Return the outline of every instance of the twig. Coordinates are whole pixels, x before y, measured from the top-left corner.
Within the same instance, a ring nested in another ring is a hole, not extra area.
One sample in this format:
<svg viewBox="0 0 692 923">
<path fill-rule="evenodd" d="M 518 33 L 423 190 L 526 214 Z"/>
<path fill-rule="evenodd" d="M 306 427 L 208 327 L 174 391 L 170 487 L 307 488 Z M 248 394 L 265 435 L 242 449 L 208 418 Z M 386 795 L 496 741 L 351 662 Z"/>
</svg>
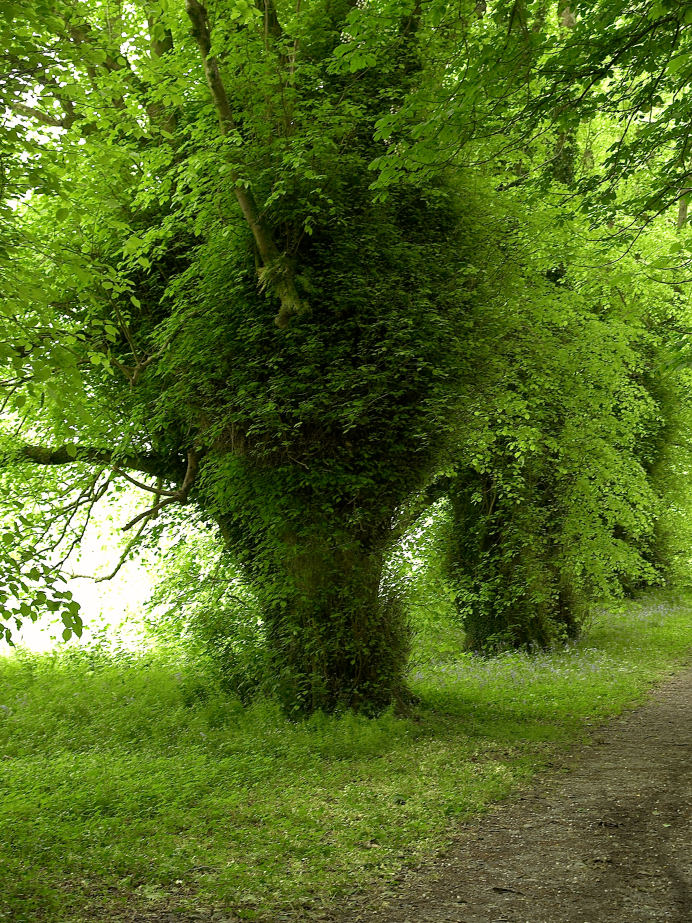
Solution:
<svg viewBox="0 0 692 923">
<path fill-rule="evenodd" d="M 121 469 L 116 466 L 112 469 L 115 474 L 124 478 L 131 483 L 141 489 L 155 494 L 160 497 L 164 495 L 172 497 L 177 496 L 178 491 L 169 491 L 157 486 L 158 487 L 151 487 L 134 478 Z"/>
<path fill-rule="evenodd" d="M 179 490 L 171 494 L 151 508 L 139 514 L 124 526 L 122 531 L 127 531 L 142 520 L 154 517 L 162 508 L 173 503 L 179 503 L 183 504 L 187 502 L 188 495 L 193 485 L 198 471 L 199 463 L 199 454 L 193 450 L 189 450 L 187 454 L 187 470 L 182 484 Z"/>
</svg>

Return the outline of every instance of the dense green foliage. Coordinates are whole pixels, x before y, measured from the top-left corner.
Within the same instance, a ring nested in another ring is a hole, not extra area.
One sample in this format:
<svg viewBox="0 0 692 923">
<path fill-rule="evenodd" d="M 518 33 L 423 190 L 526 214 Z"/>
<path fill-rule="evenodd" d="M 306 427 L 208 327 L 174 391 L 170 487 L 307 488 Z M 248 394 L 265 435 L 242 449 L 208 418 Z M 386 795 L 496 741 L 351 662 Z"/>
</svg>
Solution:
<svg viewBox="0 0 692 923">
<path fill-rule="evenodd" d="M 678 521 L 672 543 L 663 539 L 668 506 L 688 504 L 689 492 L 684 479 L 665 480 L 675 462 L 675 443 L 684 466 L 684 438 L 689 421 L 686 375 L 671 374 L 671 333 L 687 311 L 676 295 L 634 287 L 636 267 L 624 257 L 615 268 L 582 267 L 597 258 L 594 252 L 576 243 L 569 229 L 531 255 L 524 249 L 503 264 L 505 286 L 514 274 L 510 290 L 511 313 L 503 302 L 496 317 L 486 310 L 484 336 L 490 347 L 481 380 L 467 406 L 473 409 L 472 422 L 464 427 L 449 491 L 453 523 L 449 562 L 470 647 L 543 644 L 576 636 L 593 600 L 613 596 L 668 576 L 690 539 L 684 522 Z M 494 323 L 494 338 L 487 328 Z"/>
<path fill-rule="evenodd" d="M 3 3 L 0 261 L 4 411 L 2 442 L 4 625 L 37 615 L 46 607 L 62 615 L 68 635 L 82 624 L 58 579 L 71 550 L 80 544 L 94 506 L 134 481 L 152 502 L 126 525 L 125 557 L 177 530 L 182 551 L 163 596 L 180 593 L 180 573 L 196 573 L 177 622 L 225 657 L 228 683 L 247 698 L 257 688 L 276 694 L 290 713 L 405 705 L 411 626 L 398 543 L 444 495 L 449 515 L 440 519 L 447 583 L 470 647 L 539 646 L 576 636 L 594 601 L 664 579 L 683 556 L 686 497 L 673 477 L 686 466 L 687 380 L 673 354 L 689 324 L 688 296 L 667 258 L 684 267 L 687 252 L 685 104 L 680 93 L 688 69 L 687 3 L 596 3 L 307 0 L 295 7 L 287 2 L 119 0 L 34 0 L 26 4 Z M 205 564 L 183 541 L 193 521 L 217 543 Z"/>
</svg>

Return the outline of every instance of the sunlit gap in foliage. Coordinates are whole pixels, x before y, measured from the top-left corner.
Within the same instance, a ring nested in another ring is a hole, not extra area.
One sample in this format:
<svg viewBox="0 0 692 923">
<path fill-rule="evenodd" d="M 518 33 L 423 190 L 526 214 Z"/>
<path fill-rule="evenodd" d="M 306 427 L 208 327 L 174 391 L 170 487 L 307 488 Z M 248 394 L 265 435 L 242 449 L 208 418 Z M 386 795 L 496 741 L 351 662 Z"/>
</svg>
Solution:
<svg viewBox="0 0 692 923">
<path fill-rule="evenodd" d="M 104 650 L 133 652 L 148 649 L 154 643 L 143 619 L 144 604 L 151 594 L 155 583 L 155 555 L 145 552 L 125 561 L 110 580 L 104 579 L 116 570 L 126 542 L 123 538 L 122 525 L 141 510 L 142 496 L 140 491 L 133 489 L 124 491 L 117 499 L 106 506 L 97 508 L 82 541 L 70 559 L 67 571 L 72 575 L 65 585 L 80 605 L 84 629 L 80 639 L 73 635 L 67 642 L 62 637 L 64 627 L 58 615 L 47 611 L 34 622 L 26 618 L 20 628 L 13 627 L 12 641 L 15 647 L 38 652 L 97 645 Z M 0 655 L 11 656 L 15 648 L 0 639 Z"/>
</svg>

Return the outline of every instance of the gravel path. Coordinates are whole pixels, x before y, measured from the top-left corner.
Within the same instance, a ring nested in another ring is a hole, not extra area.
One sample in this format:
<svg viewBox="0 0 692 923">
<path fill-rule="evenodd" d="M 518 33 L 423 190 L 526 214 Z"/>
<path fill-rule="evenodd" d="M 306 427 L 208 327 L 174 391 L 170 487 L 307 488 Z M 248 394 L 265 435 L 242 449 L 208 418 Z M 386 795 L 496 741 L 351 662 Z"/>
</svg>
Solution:
<svg viewBox="0 0 692 923">
<path fill-rule="evenodd" d="M 692 667 L 660 686 L 648 704 L 629 712 L 599 729 L 592 744 L 573 755 L 570 770 L 541 776 L 535 788 L 461 829 L 447 852 L 401 877 L 398 882 L 324 918 L 332 923 L 540 923 L 692 923 Z"/>
</svg>

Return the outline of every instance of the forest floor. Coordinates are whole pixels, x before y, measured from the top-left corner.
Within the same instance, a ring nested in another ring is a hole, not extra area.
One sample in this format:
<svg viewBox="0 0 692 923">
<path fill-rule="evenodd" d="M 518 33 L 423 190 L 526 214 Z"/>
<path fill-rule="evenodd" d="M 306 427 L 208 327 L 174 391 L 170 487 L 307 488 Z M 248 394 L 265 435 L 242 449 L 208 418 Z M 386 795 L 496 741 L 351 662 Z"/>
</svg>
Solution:
<svg viewBox="0 0 692 923">
<path fill-rule="evenodd" d="M 589 746 L 580 748 L 534 779 L 533 785 L 480 819 L 462 826 L 445 852 L 400 876 L 397 884 L 363 896 L 346 908 L 323 918 L 331 923 L 529 923 L 653 923 L 682 923 L 692 918 L 692 668 L 688 668 L 658 688 L 649 702 L 599 727 Z"/>
<path fill-rule="evenodd" d="M 421 703 L 410 716 L 315 715 L 303 722 L 289 721 L 270 700 L 244 705 L 221 687 L 212 666 L 173 646 L 135 653 L 72 645 L 44 655 L 18 651 L 0 661 L 0 923 L 438 923 L 654 923 L 687 919 L 683 863 L 692 856 L 692 843 L 683 826 L 691 806 L 689 763 L 692 722 L 692 593 L 659 591 L 597 612 L 581 640 L 543 652 L 511 652 L 486 659 L 448 649 L 436 639 L 418 639 L 409 680 Z"/>
</svg>

